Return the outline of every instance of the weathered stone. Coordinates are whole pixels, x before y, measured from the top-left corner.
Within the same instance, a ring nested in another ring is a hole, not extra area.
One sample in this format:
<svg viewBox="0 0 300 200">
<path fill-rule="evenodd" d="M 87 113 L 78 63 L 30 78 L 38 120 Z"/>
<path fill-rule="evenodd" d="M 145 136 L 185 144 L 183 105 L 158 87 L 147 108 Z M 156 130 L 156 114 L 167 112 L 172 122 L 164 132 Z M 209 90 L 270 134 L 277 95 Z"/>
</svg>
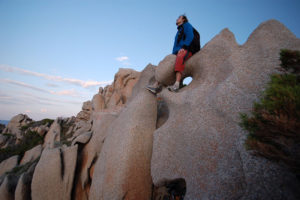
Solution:
<svg viewBox="0 0 300 200">
<path fill-rule="evenodd" d="M 84 147 L 78 156 L 79 162 L 76 173 L 78 177 L 75 184 L 76 191 L 75 189 L 75 199 L 88 199 L 89 190 L 91 182 L 92 176 L 88 175 L 92 173 L 91 170 L 94 169 L 94 163 L 99 155 L 106 137 L 108 127 L 110 127 L 117 116 L 117 114 L 110 112 L 93 112 L 93 134 L 90 140 Z"/>
<path fill-rule="evenodd" d="M 92 120 L 86 121 L 84 121 L 80 120 L 82 121 L 77 121 L 75 125 L 75 127 L 73 131 L 74 131 L 72 138 L 72 140 L 80 135 L 90 131 L 92 127 Z"/>
<path fill-rule="evenodd" d="M 6 141 L 7 141 L 8 137 L 2 134 L 0 134 L 0 147 L 4 145 L 5 145 Z"/>
<path fill-rule="evenodd" d="M 158 103 L 158 107 L 157 109 L 158 111 L 157 116 L 157 120 L 156 127 L 158 128 L 162 126 L 168 119 L 169 115 L 169 110 L 166 102 L 162 100 L 159 96 L 157 99 Z"/>
<path fill-rule="evenodd" d="M 87 132 L 83 134 L 82 134 L 77 137 L 72 141 L 72 145 L 74 145 L 78 143 L 84 144 L 88 142 L 90 139 L 93 133 L 90 131 L 91 132 Z"/>
<path fill-rule="evenodd" d="M 18 178 L 16 176 L 12 175 L 7 175 L 2 183 L 0 187 L 0 199 L 3 200 L 14 200 L 14 192 L 17 184 Z"/>
<path fill-rule="evenodd" d="M 77 121 L 81 120 L 86 121 L 90 120 L 90 116 L 92 111 L 92 103 L 91 101 L 87 101 L 85 102 L 84 102 L 82 107 L 82 111 L 79 112 L 76 117 L 76 121 Z"/>
<path fill-rule="evenodd" d="M 61 125 L 62 120 L 61 118 L 57 118 L 52 124 L 44 139 L 44 142 L 43 147 L 46 148 L 54 148 L 55 146 L 55 142 L 60 142 Z"/>
<path fill-rule="evenodd" d="M 32 122 L 32 118 L 31 120 L 27 115 L 23 114 L 19 114 L 15 116 L 14 116 L 10 121 L 6 127 L 3 131 L 3 133 L 9 133 L 14 135 L 18 138 L 16 139 L 22 139 L 22 136 L 21 127 L 27 125 L 31 122 Z"/>
<path fill-rule="evenodd" d="M 156 69 L 155 74 L 155 79 L 162 84 L 165 85 L 165 86 L 174 84 L 175 80 L 175 74 L 174 70 L 176 58 L 176 57 L 177 56 L 172 54 L 167 56 L 161 61 Z"/>
<path fill-rule="evenodd" d="M 274 73 L 279 65 L 279 53 L 281 48 L 296 49 L 300 50 L 300 40 L 276 20 L 271 20 L 260 25 L 251 35 L 246 43 L 240 47 L 236 42 L 234 36 L 228 29 L 224 30 L 203 47 L 201 51 L 190 58 L 186 63 L 186 67 L 193 77 L 193 81 L 177 93 L 172 93 L 164 88 L 159 96 L 166 102 L 170 112 L 168 119 L 154 134 L 154 143 L 151 164 L 151 172 L 154 184 L 158 184 L 161 180 L 181 178 L 185 179 L 187 186 L 187 191 L 185 199 L 297 199 L 299 194 L 295 188 L 300 186 L 295 176 L 279 166 L 264 159 L 253 156 L 245 150 L 244 145 L 245 134 L 238 125 L 240 112 L 249 112 L 254 102 L 260 95 L 269 79 L 270 74 Z"/>
<path fill-rule="evenodd" d="M 11 170 L 18 165 L 18 160 L 19 156 L 18 155 L 14 155 L 16 156 L 13 156 L 5 160 L 0 163 L 0 176 L 4 174 L 4 173 L 9 171 Z"/>
<path fill-rule="evenodd" d="M 92 100 L 92 108 L 94 112 L 97 112 L 102 110 L 105 109 L 105 100 L 101 93 L 94 95 L 94 96 Z"/>
<path fill-rule="evenodd" d="M 82 110 L 84 110 L 90 112 L 92 110 L 92 106 L 91 101 L 87 101 L 83 103 Z"/>
<path fill-rule="evenodd" d="M 41 136 L 43 136 L 49 131 L 49 127 L 46 125 L 42 125 L 36 128 L 36 132 Z"/>
<path fill-rule="evenodd" d="M 28 170 L 28 171 L 22 174 L 19 179 L 15 190 L 15 200 L 30 200 L 31 198 L 31 184 L 32 178 L 36 164 L 35 162 Z"/>
<path fill-rule="evenodd" d="M 94 172 L 89 199 L 150 199 L 152 190 L 152 182 L 150 172 L 150 162 L 151 158 L 153 133 L 156 127 L 157 104 L 156 97 L 152 94 L 145 90 L 144 90 L 135 97 L 122 111 L 108 131 L 105 141 L 98 160 L 97 160 Z"/>
<path fill-rule="evenodd" d="M 31 162 L 35 160 L 41 155 L 42 151 L 43 150 L 42 145 L 38 145 L 33 148 L 25 152 L 25 153 L 20 163 L 20 165 L 27 164 L 25 163 Z"/>
<path fill-rule="evenodd" d="M 141 91 L 144 91 L 146 86 L 154 84 L 155 80 L 155 72 L 156 66 L 152 65 L 153 64 L 148 64 L 145 68 L 141 73 L 138 81 L 135 85 L 132 90 L 132 94 L 129 99 L 128 101 L 130 101 L 136 97 Z"/>
<path fill-rule="evenodd" d="M 58 199 L 64 200 L 71 199 L 71 192 L 73 184 L 75 168 L 76 168 L 77 154 L 77 150 L 78 146 L 77 145 L 66 148 L 45 149 L 43 152 L 34 172 L 31 186 L 32 192 L 32 200 L 41 200 L 39 199 L 47 200 Z"/>
<path fill-rule="evenodd" d="M 118 72 L 116 73 L 113 84 L 105 87 L 103 92 L 99 93 L 103 96 L 105 103 L 105 108 L 113 108 L 117 106 L 123 106 L 127 101 L 130 96 L 131 96 L 132 90 L 137 81 L 139 80 L 140 72 L 134 71 L 136 70 L 120 68 Z"/>
</svg>

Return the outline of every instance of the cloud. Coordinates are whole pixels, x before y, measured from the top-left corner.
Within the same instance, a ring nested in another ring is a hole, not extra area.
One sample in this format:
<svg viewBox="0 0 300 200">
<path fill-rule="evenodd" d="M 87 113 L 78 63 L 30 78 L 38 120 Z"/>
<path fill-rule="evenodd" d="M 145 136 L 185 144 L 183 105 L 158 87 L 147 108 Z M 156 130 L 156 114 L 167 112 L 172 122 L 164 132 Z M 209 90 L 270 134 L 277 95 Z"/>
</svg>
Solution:
<svg viewBox="0 0 300 200">
<path fill-rule="evenodd" d="M 34 86 L 30 85 L 26 83 L 13 80 L 7 79 L 0 79 L 0 81 L 8 83 L 19 86 L 32 89 L 33 90 L 46 93 L 50 93 L 48 91 Z"/>
<path fill-rule="evenodd" d="M 69 78 L 64 78 L 60 76 L 54 76 L 36 72 L 31 71 L 20 68 L 8 66 L 9 65 L 0 65 L 0 70 L 13 73 L 18 73 L 20 74 L 33 76 L 43 78 L 49 80 L 60 82 L 65 82 L 71 84 L 77 85 L 82 87 L 85 88 L 96 86 L 104 86 L 112 83 L 112 79 L 111 81 L 101 81 L 103 82 L 95 81 L 91 80 L 85 81 L 79 79 Z"/>
<path fill-rule="evenodd" d="M 120 56 L 122 57 L 118 57 L 115 59 L 121 62 L 128 60 L 129 60 L 129 57 L 125 56 Z"/>
<path fill-rule="evenodd" d="M 83 101 L 74 101 L 59 99 L 48 98 L 47 96 L 47 98 L 39 96 L 35 96 L 29 93 L 23 92 L 20 93 L 23 95 L 25 96 L 23 97 L 30 97 L 35 99 L 36 101 L 41 102 L 46 102 L 47 104 L 54 105 L 58 105 L 53 103 L 53 102 L 57 103 L 68 104 L 82 104 Z"/>
<path fill-rule="evenodd" d="M 3 100 L 7 99 L 11 99 L 13 97 L 2 94 L 0 94 L 0 100 L 1 100 L 5 99 Z"/>
<path fill-rule="evenodd" d="M 7 79 L 0 79 L 0 82 L 4 82 L 15 85 L 31 89 L 37 91 L 50 94 L 58 95 L 63 96 L 61 95 L 75 97 L 80 97 L 80 94 L 73 89 L 69 90 L 55 91 L 50 91 L 40 88 L 34 86 L 26 83 L 13 80 Z M 10 97 L 6 96 L 4 96 L 0 95 L 0 99 L 2 96 L 2 99 L 6 98 L 6 99 Z M 28 95 L 31 96 L 31 94 Z"/>
<path fill-rule="evenodd" d="M 78 93 L 73 89 L 69 90 L 65 90 L 59 91 L 50 91 L 51 94 L 62 95 L 71 96 L 76 97 L 80 96 L 79 93 Z"/>
<path fill-rule="evenodd" d="M 47 83 L 46 85 L 50 87 L 57 88 L 55 87 L 59 87 L 59 85 L 51 83 Z"/>
<path fill-rule="evenodd" d="M 43 113 L 46 113 L 47 111 L 47 109 L 43 108 L 42 108 L 39 110 Z"/>
</svg>

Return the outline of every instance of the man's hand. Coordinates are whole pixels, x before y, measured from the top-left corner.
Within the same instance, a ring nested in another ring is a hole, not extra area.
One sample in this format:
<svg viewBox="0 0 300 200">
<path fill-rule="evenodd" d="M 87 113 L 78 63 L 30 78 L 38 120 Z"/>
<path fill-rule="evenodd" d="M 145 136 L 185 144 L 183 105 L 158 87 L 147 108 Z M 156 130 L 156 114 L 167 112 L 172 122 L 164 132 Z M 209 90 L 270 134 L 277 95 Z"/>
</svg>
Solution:
<svg viewBox="0 0 300 200">
<path fill-rule="evenodd" d="M 177 52 L 180 53 L 184 51 L 183 47 L 182 49 L 181 49 Z"/>
</svg>

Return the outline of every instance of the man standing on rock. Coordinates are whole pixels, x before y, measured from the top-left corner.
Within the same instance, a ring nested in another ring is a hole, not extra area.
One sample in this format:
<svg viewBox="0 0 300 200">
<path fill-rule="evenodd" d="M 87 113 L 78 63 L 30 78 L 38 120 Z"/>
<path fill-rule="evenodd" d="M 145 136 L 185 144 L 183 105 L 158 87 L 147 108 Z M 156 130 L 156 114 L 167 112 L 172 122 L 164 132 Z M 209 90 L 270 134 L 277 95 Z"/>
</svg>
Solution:
<svg viewBox="0 0 300 200">
<path fill-rule="evenodd" d="M 176 21 L 177 29 L 178 29 L 177 34 L 176 34 L 172 53 L 176 55 L 175 70 L 176 77 L 176 81 L 173 85 L 168 87 L 169 90 L 173 92 L 177 92 L 179 90 L 180 82 L 182 77 L 182 73 L 184 69 L 185 65 L 185 62 L 195 53 L 200 50 L 200 38 L 199 34 L 192 26 L 188 21 L 187 17 L 184 15 L 180 15 Z M 159 92 L 161 88 L 162 87 L 160 83 L 156 81 L 153 87 L 149 86 L 146 87 L 147 89 L 155 94 Z"/>
</svg>

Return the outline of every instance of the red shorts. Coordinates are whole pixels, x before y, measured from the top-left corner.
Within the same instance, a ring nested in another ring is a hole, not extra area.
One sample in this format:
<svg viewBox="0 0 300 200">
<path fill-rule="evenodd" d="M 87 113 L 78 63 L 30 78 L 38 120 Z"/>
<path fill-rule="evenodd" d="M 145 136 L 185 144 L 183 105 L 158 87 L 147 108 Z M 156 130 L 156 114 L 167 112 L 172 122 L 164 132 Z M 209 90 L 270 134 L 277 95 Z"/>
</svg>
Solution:
<svg viewBox="0 0 300 200">
<path fill-rule="evenodd" d="M 184 69 L 185 65 L 185 63 L 192 55 L 192 54 L 190 51 L 187 55 L 187 50 L 183 50 L 185 51 L 178 52 L 176 59 L 175 68 L 175 72 L 180 72 L 182 73 Z"/>
</svg>

